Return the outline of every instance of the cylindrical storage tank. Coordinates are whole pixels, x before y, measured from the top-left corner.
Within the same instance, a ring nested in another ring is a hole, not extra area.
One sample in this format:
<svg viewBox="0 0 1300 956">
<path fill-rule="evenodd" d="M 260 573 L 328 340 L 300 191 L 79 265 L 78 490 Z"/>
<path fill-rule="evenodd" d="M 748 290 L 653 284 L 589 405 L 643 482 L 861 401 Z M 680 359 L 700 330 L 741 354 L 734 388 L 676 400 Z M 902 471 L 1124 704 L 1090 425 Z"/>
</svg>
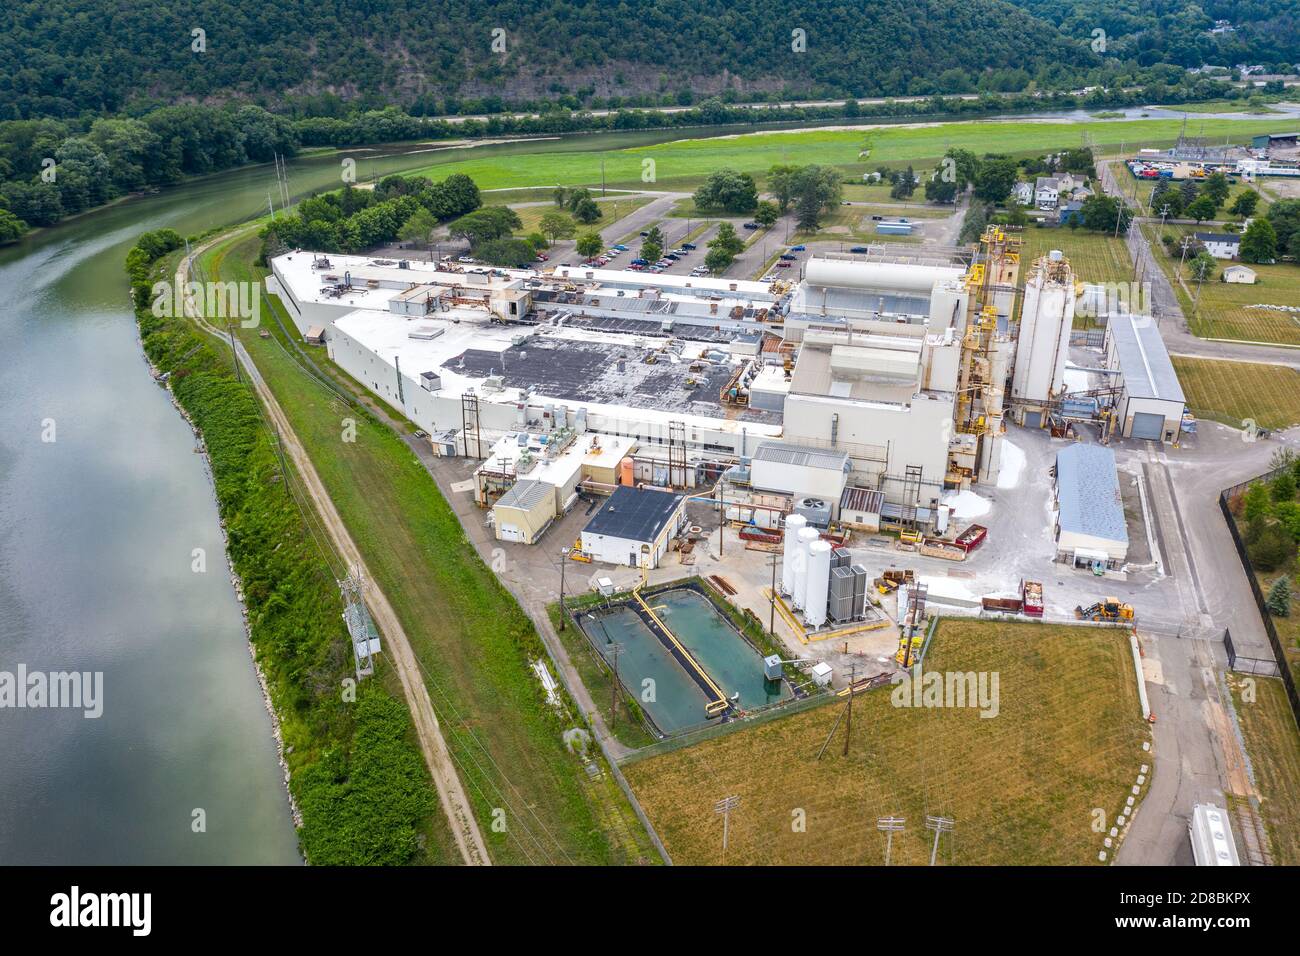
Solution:
<svg viewBox="0 0 1300 956">
<path fill-rule="evenodd" d="M 794 594 L 795 584 L 795 555 L 798 548 L 798 534 L 806 525 L 806 520 L 802 515 L 792 514 L 786 517 L 784 533 L 781 587 L 783 593 L 788 596 Z"/>
<path fill-rule="evenodd" d="M 630 457 L 626 457 L 621 460 L 619 468 L 619 478 L 620 484 L 630 487 L 634 486 L 634 460 Z"/>
<path fill-rule="evenodd" d="M 794 558 L 794 587 L 791 595 L 793 606 L 800 609 L 804 607 L 805 584 L 807 577 L 809 550 L 810 546 L 820 538 L 817 529 L 805 526 L 798 531 L 796 541 L 797 546 Z"/>
<path fill-rule="evenodd" d="M 818 540 L 810 543 L 804 609 L 805 622 L 811 628 L 819 628 L 826 622 L 830 574 L 832 547 L 829 542 Z"/>
</svg>

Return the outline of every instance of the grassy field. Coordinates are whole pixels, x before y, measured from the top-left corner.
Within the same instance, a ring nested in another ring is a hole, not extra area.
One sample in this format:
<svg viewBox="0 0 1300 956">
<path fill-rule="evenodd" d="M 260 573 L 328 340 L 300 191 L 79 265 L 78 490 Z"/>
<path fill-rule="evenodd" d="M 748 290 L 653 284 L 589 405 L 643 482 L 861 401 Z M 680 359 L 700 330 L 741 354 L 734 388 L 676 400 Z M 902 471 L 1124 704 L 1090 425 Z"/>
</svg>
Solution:
<svg viewBox="0 0 1300 956">
<path fill-rule="evenodd" d="M 1128 283 L 1134 279 L 1134 273 L 1124 239 L 1080 229 L 1060 228 L 1047 229 L 1030 226 L 1023 231 L 1021 282 L 1025 279 L 1034 260 L 1054 250 L 1060 250 L 1070 262 L 1079 281 L 1089 283 Z M 1088 328 L 1094 325 L 1090 316 L 1075 315 L 1074 328 Z"/>
<path fill-rule="evenodd" d="M 737 864 L 874 864 L 882 861 L 885 840 L 874 828 L 877 817 L 904 816 L 908 828 L 894 839 L 894 863 L 927 863 L 932 833 L 922 826 L 926 813 L 954 818 L 956 831 L 941 842 L 940 861 L 961 864 L 1097 864 L 1104 834 L 1093 831 L 1094 809 L 1101 808 L 1109 828 L 1150 756 L 1141 749 L 1150 734 L 1140 715 L 1133 664 L 1127 640 L 1121 632 L 1055 625 L 1005 624 L 952 619 L 941 624 L 926 663 L 930 669 L 999 673 L 999 715 L 984 720 L 975 709 L 904 708 L 892 706 L 890 687 L 867 693 L 855 701 L 850 755 L 842 756 L 843 726 L 820 760 L 816 758 L 843 707 L 837 703 L 744 729 L 624 766 L 626 774 L 677 864 L 723 863 L 721 822 L 713 807 L 723 796 L 740 796 L 740 805 L 731 815 L 727 862 Z"/>
<path fill-rule="evenodd" d="M 1196 283 L 1188 277 L 1185 266 L 1181 285 L 1176 278 L 1179 268 L 1179 257 L 1166 255 L 1160 240 L 1165 233 L 1177 237 L 1197 231 L 1214 231 L 1214 227 L 1149 224 L 1146 228 L 1156 261 L 1170 278 L 1192 332 L 1198 336 L 1275 344 L 1300 345 L 1300 314 L 1250 307 L 1258 305 L 1273 305 L 1300 307 L 1300 265 L 1289 263 L 1267 265 L 1249 264 L 1259 278 L 1255 284 L 1226 283 L 1221 281 L 1222 270 L 1229 262 L 1218 260 L 1215 278 L 1202 284 L 1198 301 L 1196 301 Z"/>
<path fill-rule="evenodd" d="M 653 200 L 654 196 L 619 194 L 596 199 L 602 213 L 602 218 L 588 226 L 579 225 L 579 234 L 589 229 L 600 230 L 619 221 Z M 537 230 L 542 216 L 558 209 L 552 202 L 546 201 L 539 205 L 535 205 L 543 198 L 538 194 L 522 202 L 530 204 L 522 206 L 521 201 L 496 202 L 496 195 L 490 193 L 485 196 L 487 205 L 511 205 L 519 216 L 522 224 L 515 234 L 523 236 Z"/>
<path fill-rule="evenodd" d="M 1264 428 L 1283 428 L 1300 423 L 1300 372 L 1285 366 L 1181 357 L 1172 358 L 1189 406 L 1198 417 L 1216 421 L 1239 428 L 1244 420 L 1251 419 Z"/>
<path fill-rule="evenodd" d="M 486 156 L 446 155 L 443 161 L 412 172 L 437 178 L 457 172 L 468 174 L 484 189 L 566 184 L 592 184 L 600 181 L 602 159 L 608 185 L 644 188 L 644 160 L 653 160 L 653 183 L 689 189 L 717 168 L 728 167 L 761 175 L 774 165 L 819 163 L 843 168 L 847 174 L 859 176 L 881 164 L 898 165 L 936 160 L 951 146 L 970 149 L 979 154 L 991 152 L 1031 155 L 1079 144 L 1086 133 L 1097 146 L 1172 144 L 1182 125 L 1180 120 L 1095 121 L 1095 122 L 982 121 L 831 129 L 788 130 L 687 139 L 631 148 L 579 151 L 541 146 L 535 151 Z M 1272 130 L 1275 125 L 1262 121 L 1206 120 L 1203 136 L 1241 138 Z"/>
<path fill-rule="evenodd" d="M 626 863 L 648 854 L 636 846 L 636 833 L 617 825 L 622 809 L 610 802 L 608 776 L 593 784 L 560 740 L 565 727 L 547 705 L 527 660 L 544 652 L 529 619 L 467 543 L 460 524 L 426 471 L 393 431 L 356 407 L 349 408 L 305 372 L 273 316 L 263 315 L 263 326 L 275 334 L 264 340 L 251 329 L 239 333 L 296 430 L 369 567 L 399 614 L 421 664 L 445 734 L 495 863 Z M 218 246 L 206 259 L 207 274 L 239 280 L 263 273 L 250 265 L 258 245 L 255 236 Z M 494 807 L 506 808 L 507 831 L 495 832 L 489 825 Z M 341 441 L 344 418 L 355 420 L 355 442 Z M 314 362 L 329 367 L 323 351 L 313 351 Z"/>
<path fill-rule="evenodd" d="M 1261 799 L 1261 811 L 1269 837 L 1275 866 L 1300 866 L 1300 733 L 1279 679 L 1229 674 L 1229 682 L 1234 706 Z M 1247 701 L 1249 682 L 1253 685 L 1254 701 Z"/>
<path fill-rule="evenodd" d="M 1124 239 L 1107 234 L 1090 232 L 1082 229 L 1059 228 L 1049 229 L 1030 226 L 1023 231 L 1022 260 L 1026 265 L 1052 250 L 1060 250 L 1070 262 L 1078 280 L 1089 283 L 1126 283 L 1134 279 L 1134 272 Z"/>
</svg>

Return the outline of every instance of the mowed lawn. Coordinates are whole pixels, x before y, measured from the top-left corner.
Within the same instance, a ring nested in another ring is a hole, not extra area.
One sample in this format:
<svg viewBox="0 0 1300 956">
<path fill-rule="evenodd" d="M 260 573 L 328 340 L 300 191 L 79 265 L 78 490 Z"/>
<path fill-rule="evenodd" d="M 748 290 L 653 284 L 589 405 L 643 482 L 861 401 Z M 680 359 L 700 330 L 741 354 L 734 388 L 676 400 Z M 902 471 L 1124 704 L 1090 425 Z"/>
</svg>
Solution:
<svg viewBox="0 0 1300 956">
<path fill-rule="evenodd" d="M 843 700 L 625 765 L 624 771 L 677 864 L 722 864 L 722 820 L 714 811 L 715 802 L 732 795 L 741 800 L 731 815 L 727 864 L 880 864 L 885 840 L 875 827 L 878 817 L 905 817 L 906 831 L 894 837 L 893 863 L 927 864 L 933 834 L 923 826 L 927 814 L 951 817 L 956 829 L 940 843 L 939 861 L 965 865 L 1096 864 L 1106 835 L 1092 829 L 1097 808 L 1110 828 L 1151 755 L 1141 749 L 1150 732 L 1140 715 L 1132 657 L 1124 631 L 1055 625 L 1011 624 L 952 619 L 942 622 L 926 663 L 931 670 L 995 672 L 999 675 L 999 713 L 983 719 L 976 709 L 894 707 L 889 686 L 857 697 L 849 757 L 842 756 L 843 724 L 819 761 L 817 756 L 843 709 Z"/>
<path fill-rule="evenodd" d="M 1153 255 L 1173 284 L 1191 331 L 1198 336 L 1275 344 L 1300 345 L 1300 313 L 1253 307 L 1263 305 L 1300 308 L 1300 265 L 1292 263 L 1248 264 L 1256 272 L 1258 281 L 1253 284 L 1221 282 L 1222 270 L 1232 262 L 1217 260 L 1214 278 L 1201 284 L 1198 302 L 1196 284 L 1183 266 L 1182 283 L 1178 283 L 1179 255 L 1167 256 L 1159 239 L 1166 234 L 1177 238 L 1199 231 L 1221 231 L 1221 227 L 1184 224 L 1169 224 L 1162 228 L 1154 224 L 1146 227 L 1146 234 L 1153 247 Z"/>
<path fill-rule="evenodd" d="M 1300 423 L 1300 372 L 1287 366 L 1191 358 L 1176 356 L 1172 359 L 1190 408 L 1199 417 L 1238 427 L 1248 418 L 1263 428 L 1283 428 Z"/>
<path fill-rule="evenodd" d="M 1233 701 L 1261 800 L 1261 810 L 1269 837 L 1274 865 L 1291 866 L 1300 865 L 1300 731 L 1286 699 L 1285 690 L 1279 679 L 1254 677 L 1232 674 L 1229 678 Z M 1245 699 L 1249 685 L 1253 685 L 1253 701 Z"/>
<path fill-rule="evenodd" d="M 1207 337 L 1228 338 L 1271 343 L 1300 345 L 1300 313 L 1256 308 L 1251 306 L 1272 305 L 1300 308 L 1300 265 L 1283 263 L 1271 265 L 1249 265 L 1258 274 L 1258 281 L 1254 285 L 1221 282 L 1218 277 L 1202 284 L 1199 301 L 1193 310 L 1186 294 L 1179 290 L 1185 313 L 1191 317 L 1190 323 L 1193 333 Z M 1195 282 L 1185 280 L 1195 298 Z M 1220 263 L 1220 273 L 1226 263 Z"/>
<path fill-rule="evenodd" d="M 410 173 L 440 178 L 458 172 L 470 175 L 484 189 L 553 185 L 593 184 L 601 181 L 603 160 L 605 182 L 612 186 L 654 189 L 654 184 L 683 187 L 697 183 L 714 170 L 727 167 L 762 176 L 772 165 L 818 163 L 842 168 L 853 176 L 882 165 L 934 162 L 950 147 L 967 148 L 981 155 L 987 152 L 1035 154 L 1080 144 L 1085 133 L 1099 146 L 1172 143 L 1178 136 L 1181 120 L 1094 121 L 1082 123 L 984 120 L 968 122 L 787 130 L 730 134 L 623 148 L 574 151 L 568 141 L 555 147 L 540 146 L 534 151 L 479 156 L 445 155 L 442 161 Z M 1257 121 L 1206 120 L 1203 135 L 1239 139 L 1274 130 L 1275 124 Z"/>
<path fill-rule="evenodd" d="M 1077 278 L 1085 283 L 1127 283 L 1133 280 L 1134 273 L 1125 240 L 1111 235 L 1067 228 L 1044 229 L 1031 226 L 1023 231 L 1022 260 L 1022 278 L 1027 277 L 1027 268 L 1035 259 L 1054 250 L 1060 250 L 1069 261 Z"/>
</svg>

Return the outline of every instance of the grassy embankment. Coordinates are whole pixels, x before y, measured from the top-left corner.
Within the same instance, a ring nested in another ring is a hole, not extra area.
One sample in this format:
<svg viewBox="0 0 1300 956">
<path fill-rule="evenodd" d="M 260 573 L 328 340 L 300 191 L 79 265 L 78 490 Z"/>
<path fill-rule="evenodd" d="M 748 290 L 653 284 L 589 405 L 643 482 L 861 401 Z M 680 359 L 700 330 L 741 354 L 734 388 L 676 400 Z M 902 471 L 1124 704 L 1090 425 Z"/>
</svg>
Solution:
<svg viewBox="0 0 1300 956">
<path fill-rule="evenodd" d="M 1275 866 L 1300 866 L 1300 733 L 1279 679 L 1230 674 L 1229 681 L 1233 704 L 1251 762 L 1255 784 L 1260 796 L 1260 810 L 1268 834 Z"/>
<path fill-rule="evenodd" d="M 303 817 L 299 840 L 308 861 L 318 864 L 446 863 L 457 859 L 452 839 L 415 740 L 409 714 L 392 673 L 381 661 L 376 679 L 363 681 L 350 701 L 346 682 L 354 676 L 351 645 L 340 615 L 343 608 L 333 569 L 309 533 L 295 496 L 297 477 L 281 460 L 250 389 L 236 380 L 230 354 L 183 319 L 156 316 L 146 307 L 136 312 L 145 351 L 157 368 L 168 374 L 171 392 L 202 433 L 211 465 L 232 566 L 242 582 L 255 655 L 266 678 L 281 730 L 292 793 Z M 178 257 L 167 254 L 148 271 L 139 262 L 132 281 L 148 290 L 148 278 L 170 280 Z"/>
<path fill-rule="evenodd" d="M 891 687 L 865 693 L 855 701 L 850 754 L 842 756 L 843 724 L 819 761 L 818 755 L 843 709 L 841 701 L 625 765 L 625 772 L 678 864 L 722 863 L 721 823 L 713 804 L 730 794 L 742 798 L 730 821 L 728 863 L 874 864 L 882 861 L 884 841 L 874 826 L 877 818 L 892 815 L 907 818 L 907 829 L 893 840 L 894 863 L 927 863 L 933 834 L 922 825 L 927 814 L 953 818 L 956 830 L 940 842 L 940 861 L 968 865 L 1096 864 L 1105 833 L 1093 829 L 1099 807 L 1109 829 L 1151 755 L 1141 748 L 1151 735 L 1140 714 L 1132 658 L 1124 632 L 1075 627 L 948 620 L 940 624 L 926 669 L 999 673 L 998 716 L 983 719 L 974 708 L 894 707 Z"/>
<path fill-rule="evenodd" d="M 368 410 L 374 399 L 350 407 L 308 374 L 283 328 L 293 329 L 277 300 L 266 298 L 274 314 L 262 317 L 269 339 L 243 329 L 238 332 L 295 429 L 374 577 L 395 608 L 419 658 L 435 708 L 494 860 L 499 863 L 619 863 L 655 857 L 609 774 L 590 781 L 579 759 L 567 751 L 560 734 L 581 720 L 553 712 L 528 662 L 546 655 L 531 621 L 475 552 L 433 480 L 396 433 Z M 205 273 L 239 281 L 262 277 L 265 271 L 252 266 L 260 241 L 248 231 L 215 247 L 204 261 Z M 339 389 L 360 397 L 365 391 L 332 366 L 322 350 L 312 350 L 311 359 Z M 506 832 L 491 828 L 495 808 L 506 809 Z M 355 441 L 341 440 L 346 418 L 355 421 Z"/>
</svg>

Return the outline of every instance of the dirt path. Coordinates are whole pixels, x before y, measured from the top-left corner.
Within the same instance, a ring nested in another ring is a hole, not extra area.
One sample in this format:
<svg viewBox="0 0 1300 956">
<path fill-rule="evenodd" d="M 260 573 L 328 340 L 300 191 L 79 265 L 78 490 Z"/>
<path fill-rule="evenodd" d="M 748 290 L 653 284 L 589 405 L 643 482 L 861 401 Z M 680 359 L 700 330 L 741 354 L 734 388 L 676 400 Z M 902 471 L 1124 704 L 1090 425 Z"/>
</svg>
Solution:
<svg viewBox="0 0 1300 956">
<path fill-rule="evenodd" d="M 242 343 L 234 339 L 238 359 L 278 431 L 281 445 L 292 461 L 342 562 L 359 570 L 366 583 L 366 603 L 385 641 L 384 647 L 399 676 L 425 759 L 458 847 L 467 865 L 491 865 L 491 860 L 443 736 L 417 660 L 394 609 L 368 570 L 312 463 L 275 398 Z M 225 341 L 229 338 L 199 315 L 188 292 L 185 298 L 185 310 L 200 328 Z M 193 259 L 218 240 L 214 239 L 196 248 L 179 266 L 174 281 L 184 289 Z"/>
</svg>

